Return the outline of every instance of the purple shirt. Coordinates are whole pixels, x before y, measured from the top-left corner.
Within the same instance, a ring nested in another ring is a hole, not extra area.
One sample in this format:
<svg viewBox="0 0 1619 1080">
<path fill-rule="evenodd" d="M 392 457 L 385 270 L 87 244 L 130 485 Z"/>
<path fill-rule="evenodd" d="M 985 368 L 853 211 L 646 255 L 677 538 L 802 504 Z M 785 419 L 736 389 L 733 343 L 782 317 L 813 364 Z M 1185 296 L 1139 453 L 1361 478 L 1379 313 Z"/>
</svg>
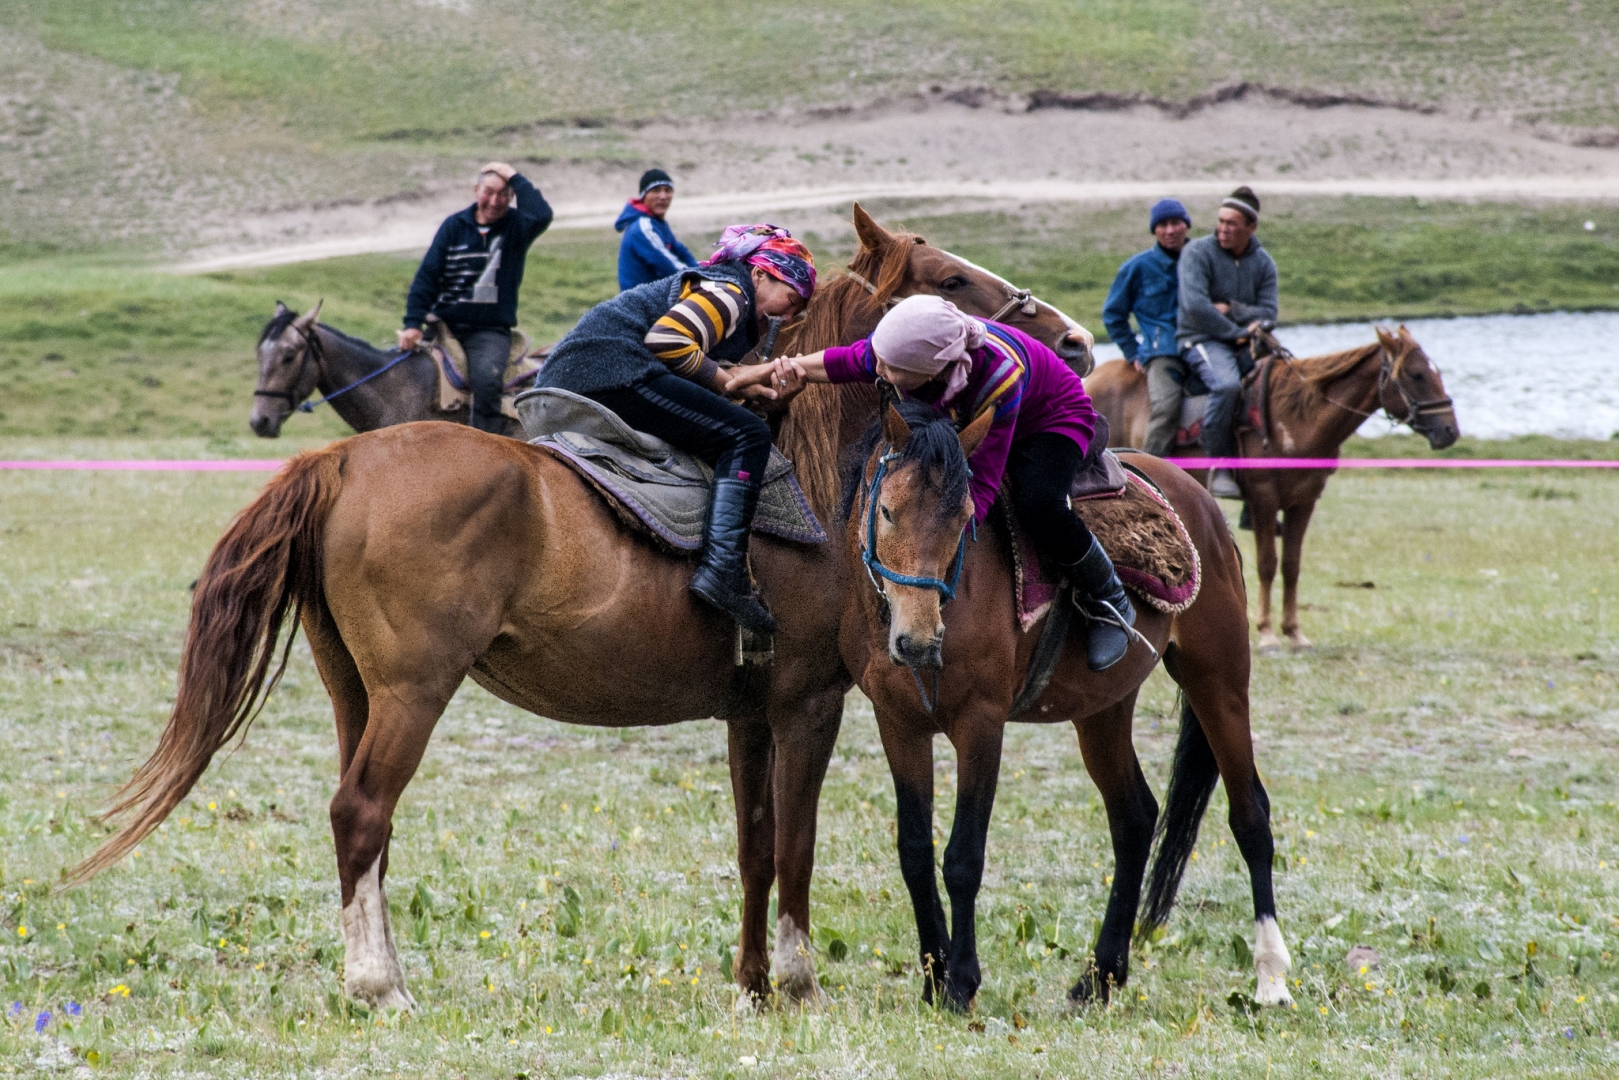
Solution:
<svg viewBox="0 0 1619 1080">
<path fill-rule="evenodd" d="M 1047 431 L 1067 436 L 1086 452 L 1094 432 L 1096 413 L 1080 378 L 1051 349 L 1015 328 L 986 320 L 989 337 L 985 344 L 971 352 L 972 366 L 967 385 L 944 409 L 961 430 L 989 409 L 996 414 L 989 432 L 969 460 L 972 471 L 970 486 L 977 521 L 984 521 L 995 500 L 1013 442 Z M 834 383 L 873 381 L 878 377 L 869 339 L 825 350 L 824 361 L 828 380 Z M 903 396 L 935 405 L 943 385 L 935 381 Z"/>
</svg>

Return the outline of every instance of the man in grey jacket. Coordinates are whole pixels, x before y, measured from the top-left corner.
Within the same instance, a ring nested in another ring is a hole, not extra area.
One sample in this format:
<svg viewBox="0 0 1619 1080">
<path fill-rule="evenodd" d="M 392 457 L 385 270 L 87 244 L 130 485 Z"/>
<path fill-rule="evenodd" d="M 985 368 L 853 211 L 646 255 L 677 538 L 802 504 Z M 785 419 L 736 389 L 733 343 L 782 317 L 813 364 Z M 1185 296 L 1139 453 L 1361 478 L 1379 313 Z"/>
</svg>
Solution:
<svg viewBox="0 0 1619 1080">
<path fill-rule="evenodd" d="M 1177 338 L 1185 362 L 1210 390 L 1202 426 L 1202 446 L 1210 457 L 1236 457 L 1235 421 L 1241 398 L 1241 380 L 1251 334 L 1266 322 L 1273 322 L 1279 313 L 1276 265 L 1254 234 L 1259 220 L 1260 200 L 1248 186 L 1241 186 L 1224 200 L 1218 212 L 1215 235 L 1188 242 L 1180 259 Z M 1210 476 L 1209 491 L 1221 499 L 1243 497 L 1231 469 L 1215 469 Z"/>
</svg>

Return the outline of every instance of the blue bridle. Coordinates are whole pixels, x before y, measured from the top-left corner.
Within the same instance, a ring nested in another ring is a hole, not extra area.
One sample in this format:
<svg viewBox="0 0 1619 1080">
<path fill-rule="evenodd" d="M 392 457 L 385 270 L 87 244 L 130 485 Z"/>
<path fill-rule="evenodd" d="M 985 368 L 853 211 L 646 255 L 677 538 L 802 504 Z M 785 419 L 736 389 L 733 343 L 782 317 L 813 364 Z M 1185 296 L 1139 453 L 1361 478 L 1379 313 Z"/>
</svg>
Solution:
<svg viewBox="0 0 1619 1080">
<path fill-rule="evenodd" d="M 943 603 L 953 599 L 963 566 L 969 527 L 963 527 L 948 581 L 929 576 L 902 574 L 883 566 L 876 552 L 876 534 L 880 492 L 889 462 L 899 456 L 891 448 L 879 458 L 876 470 L 866 489 L 867 515 L 865 542 L 862 548 L 863 561 L 880 596 L 883 590 L 877 576 L 901 586 L 930 589 L 939 593 Z M 976 542 L 976 520 L 969 522 Z"/>
</svg>

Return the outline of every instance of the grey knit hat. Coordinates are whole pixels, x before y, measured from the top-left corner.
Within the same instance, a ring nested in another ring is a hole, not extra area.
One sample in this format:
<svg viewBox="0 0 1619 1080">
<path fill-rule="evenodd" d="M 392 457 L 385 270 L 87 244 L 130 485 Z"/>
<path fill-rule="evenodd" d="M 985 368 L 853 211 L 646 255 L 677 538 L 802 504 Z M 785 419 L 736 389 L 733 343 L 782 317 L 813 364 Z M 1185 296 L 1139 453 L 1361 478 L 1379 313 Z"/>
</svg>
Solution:
<svg viewBox="0 0 1619 1080">
<path fill-rule="evenodd" d="M 1228 207 L 1239 211 L 1247 218 L 1250 224 L 1257 224 L 1260 214 L 1260 199 L 1249 186 L 1242 185 L 1221 202 L 1222 209 Z"/>
</svg>

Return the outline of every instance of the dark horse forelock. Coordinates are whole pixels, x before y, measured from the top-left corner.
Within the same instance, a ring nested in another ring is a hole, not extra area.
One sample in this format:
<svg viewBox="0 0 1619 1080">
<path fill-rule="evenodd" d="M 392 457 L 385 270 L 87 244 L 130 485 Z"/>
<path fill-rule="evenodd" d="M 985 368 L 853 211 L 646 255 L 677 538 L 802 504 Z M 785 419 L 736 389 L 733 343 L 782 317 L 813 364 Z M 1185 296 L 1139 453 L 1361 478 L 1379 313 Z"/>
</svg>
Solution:
<svg viewBox="0 0 1619 1080">
<path fill-rule="evenodd" d="M 909 438 L 890 463 L 889 476 L 914 465 L 923 492 L 937 492 L 935 520 L 942 521 L 960 510 L 968 495 L 971 472 L 953 422 L 923 402 L 899 401 L 894 406 L 910 430 Z M 866 466 L 883 438 L 883 422 L 880 416 L 849 451 L 839 506 L 839 521 L 847 521 L 864 480 Z"/>
<path fill-rule="evenodd" d="M 266 341 L 279 338 L 298 316 L 298 312 L 283 306 L 267 323 L 259 336 L 258 343 L 262 345 Z"/>
</svg>

